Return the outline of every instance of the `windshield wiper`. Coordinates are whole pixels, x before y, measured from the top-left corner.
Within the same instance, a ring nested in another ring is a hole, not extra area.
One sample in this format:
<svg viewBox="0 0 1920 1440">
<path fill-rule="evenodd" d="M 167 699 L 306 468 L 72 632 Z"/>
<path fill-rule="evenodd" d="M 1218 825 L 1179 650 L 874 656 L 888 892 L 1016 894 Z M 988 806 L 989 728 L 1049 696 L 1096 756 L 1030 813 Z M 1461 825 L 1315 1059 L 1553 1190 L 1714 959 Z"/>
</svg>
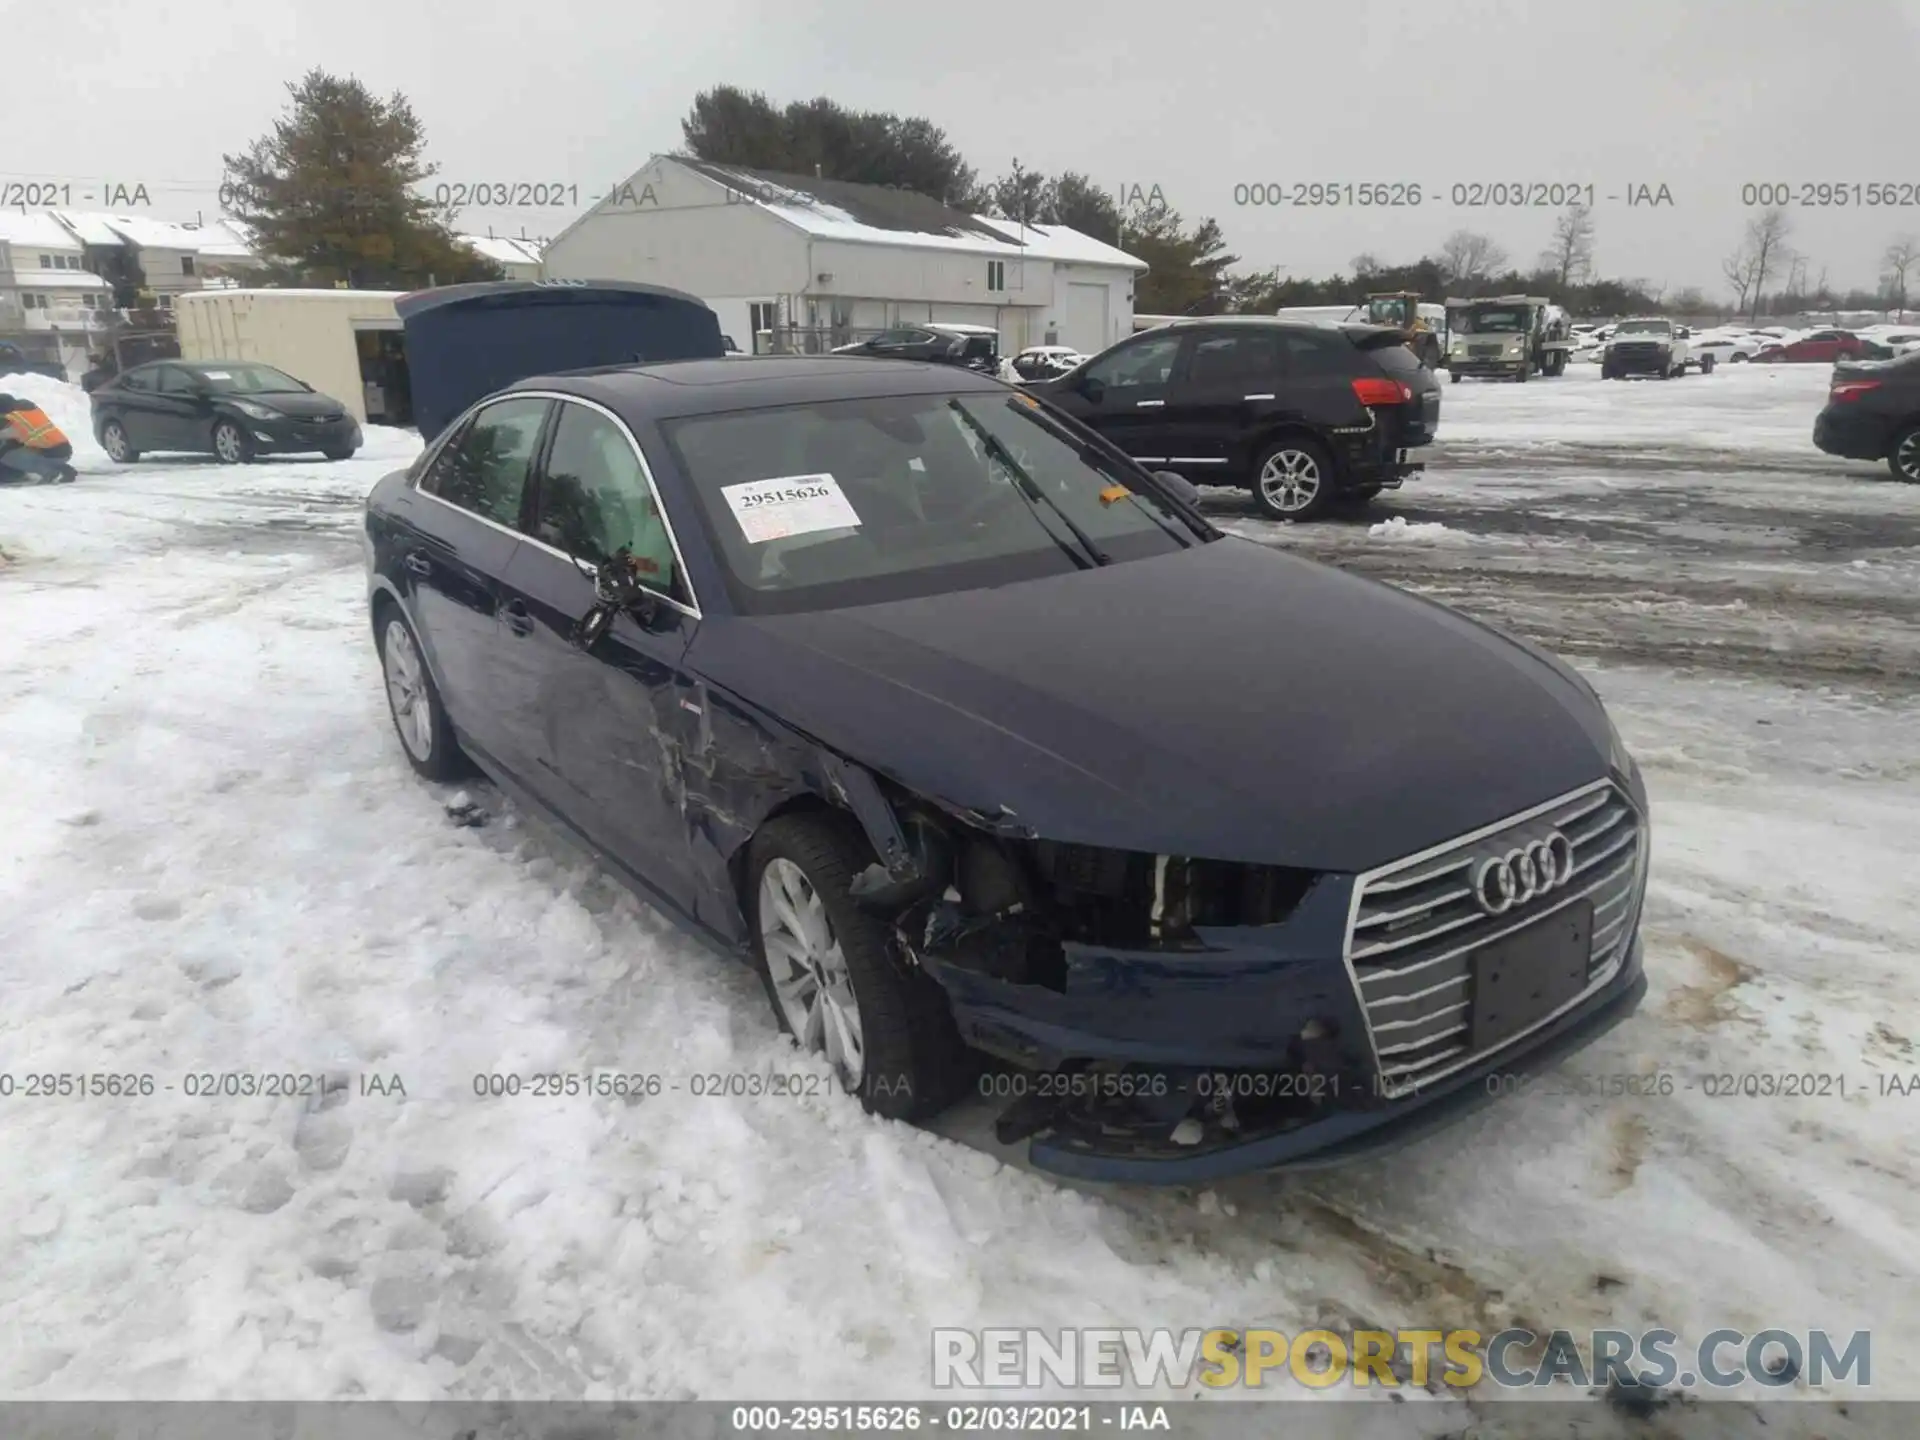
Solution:
<svg viewBox="0 0 1920 1440">
<path fill-rule="evenodd" d="M 954 399 L 947 403 L 1009 474 L 1015 491 L 1022 497 L 1045 533 L 1082 569 L 1112 564 L 1112 560 L 1054 499 L 1025 472 L 1002 442 L 983 427 Z M 1061 520 L 1078 544 L 1078 549 L 1064 540 L 1040 516 L 1039 501 L 1044 501 L 1050 510 Z"/>
</svg>

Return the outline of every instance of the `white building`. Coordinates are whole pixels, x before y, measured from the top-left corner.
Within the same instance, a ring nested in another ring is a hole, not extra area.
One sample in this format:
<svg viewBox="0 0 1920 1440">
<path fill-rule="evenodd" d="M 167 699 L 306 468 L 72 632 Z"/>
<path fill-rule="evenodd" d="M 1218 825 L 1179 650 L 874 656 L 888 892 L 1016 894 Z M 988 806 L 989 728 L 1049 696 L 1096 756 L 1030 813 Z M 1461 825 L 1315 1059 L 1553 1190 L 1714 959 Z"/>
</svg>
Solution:
<svg viewBox="0 0 1920 1440">
<path fill-rule="evenodd" d="M 493 236 L 459 235 L 455 237 L 459 242 L 500 266 L 506 280 L 527 281 L 542 279 L 542 257 L 536 241 Z"/>
<path fill-rule="evenodd" d="M 49 214 L 0 211 L 0 336 L 17 343 L 28 357 L 65 364 L 70 376 L 84 371 L 91 340 L 106 326 L 113 302 L 109 285 L 84 267 L 84 246 Z"/>
<path fill-rule="evenodd" d="M 110 255 L 117 250 L 140 269 L 145 278 L 144 288 L 152 292 L 160 310 L 171 310 L 176 295 L 198 290 L 204 285 L 200 254 L 203 241 L 224 246 L 234 238 L 223 231 L 144 217 L 73 211 L 50 212 L 91 252 L 88 257 L 91 267 L 111 273 Z"/>
<path fill-rule="evenodd" d="M 965 213 L 910 191 L 715 165 L 685 157 L 657 156 L 545 246 L 545 278 L 634 280 L 687 290 L 711 305 L 742 349 L 755 349 L 752 337 L 774 335 L 784 349 L 818 350 L 916 321 L 983 324 L 998 330 L 1003 354 L 1038 344 L 1065 344 L 1091 354 L 1132 333 L 1133 283 L 1148 267 L 1124 252 L 1064 227 L 1026 226 Z"/>
</svg>

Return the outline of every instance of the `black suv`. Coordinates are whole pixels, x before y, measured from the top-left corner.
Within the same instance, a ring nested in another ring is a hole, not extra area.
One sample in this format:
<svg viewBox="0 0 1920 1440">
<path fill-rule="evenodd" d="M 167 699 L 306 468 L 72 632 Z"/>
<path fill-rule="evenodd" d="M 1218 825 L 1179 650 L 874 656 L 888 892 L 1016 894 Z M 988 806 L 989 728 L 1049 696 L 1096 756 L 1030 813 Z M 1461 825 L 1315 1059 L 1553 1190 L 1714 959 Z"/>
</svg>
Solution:
<svg viewBox="0 0 1920 1440">
<path fill-rule="evenodd" d="M 961 365 L 991 375 L 997 373 L 999 360 L 998 335 L 990 328 L 930 322 L 887 330 L 864 341 L 835 348 L 833 353 L 859 355 Z"/>
<path fill-rule="evenodd" d="M 1817 417 L 1813 435 L 1815 446 L 1830 454 L 1860 460 L 1886 460 L 1895 479 L 1920 484 L 1920 351 L 1887 361 L 1839 362 L 1831 378 L 1828 404 Z"/>
<path fill-rule="evenodd" d="M 1363 325 L 1318 326 L 1254 317 L 1223 317 L 1172 322 L 1123 340 L 1067 374 L 1022 387 L 1097 431 L 1144 466 L 1172 470 L 1195 482 L 1246 487 L 1266 516 L 1287 520 L 1314 519 L 1345 498 L 1363 502 L 1425 467 L 1407 460 L 1408 449 L 1432 442 L 1437 428 L 1441 389 L 1394 328 Z"/>
</svg>

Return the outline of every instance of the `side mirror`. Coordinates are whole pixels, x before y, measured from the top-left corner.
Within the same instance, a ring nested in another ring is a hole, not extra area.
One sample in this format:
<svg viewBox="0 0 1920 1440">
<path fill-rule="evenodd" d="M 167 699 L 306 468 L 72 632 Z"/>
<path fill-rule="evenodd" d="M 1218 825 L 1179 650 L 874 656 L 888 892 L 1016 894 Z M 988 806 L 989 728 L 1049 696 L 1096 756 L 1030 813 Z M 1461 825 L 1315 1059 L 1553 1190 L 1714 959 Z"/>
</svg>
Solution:
<svg viewBox="0 0 1920 1440">
<path fill-rule="evenodd" d="M 618 614 L 629 613 L 643 625 L 650 625 L 659 614 L 661 607 L 657 596 L 640 583 L 632 554 L 624 548 L 596 568 L 591 561 L 574 556 L 574 563 L 593 583 L 595 603 L 575 628 L 574 642 L 582 651 L 590 651 L 605 634 Z"/>
<path fill-rule="evenodd" d="M 1198 505 L 1201 497 L 1197 487 L 1185 477 L 1169 470 L 1156 470 L 1150 473 L 1176 498 L 1190 505 Z"/>
<path fill-rule="evenodd" d="M 1074 388 L 1090 403 L 1097 404 L 1104 398 L 1105 384 L 1091 375 L 1081 377 Z"/>
</svg>

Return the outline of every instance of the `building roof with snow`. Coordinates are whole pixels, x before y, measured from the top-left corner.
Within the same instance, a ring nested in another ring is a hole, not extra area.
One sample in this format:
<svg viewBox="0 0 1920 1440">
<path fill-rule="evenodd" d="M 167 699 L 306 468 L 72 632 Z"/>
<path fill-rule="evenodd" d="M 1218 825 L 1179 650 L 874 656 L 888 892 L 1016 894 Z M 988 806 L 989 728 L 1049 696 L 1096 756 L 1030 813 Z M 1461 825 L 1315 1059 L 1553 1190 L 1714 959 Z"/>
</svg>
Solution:
<svg viewBox="0 0 1920 1440">
<path fill-rule="evenodd" d="M 537 242 L 530 239 L 517 239 L 506 237 L 467 235 L 456 235 L 456 239 L 462 244 L 499 265 L 538 265 L 542 261 Z"/>
<path fill-rule="evenodd" d="M 52 251 L 79 251 L 82 243 L 49 212 L 26 212 L 16 211 L 0 211 L 0 241 L 19 246 Z"/>
<path fill-rule="evenodd" d="M 654 160 L 680 165 L 736 193 L 740 197 L 817 238 L 918 248 L 957 250 L 992 257 L 1049 259 L 1066 263 L 1114 266 L 1144 272 L 1150 267 L 1125 252 L 1066 227 L 1033 225 L 971 214 L 924 195 L 904 189 L 717 164 L 669 154 Z"/>
</svg>

